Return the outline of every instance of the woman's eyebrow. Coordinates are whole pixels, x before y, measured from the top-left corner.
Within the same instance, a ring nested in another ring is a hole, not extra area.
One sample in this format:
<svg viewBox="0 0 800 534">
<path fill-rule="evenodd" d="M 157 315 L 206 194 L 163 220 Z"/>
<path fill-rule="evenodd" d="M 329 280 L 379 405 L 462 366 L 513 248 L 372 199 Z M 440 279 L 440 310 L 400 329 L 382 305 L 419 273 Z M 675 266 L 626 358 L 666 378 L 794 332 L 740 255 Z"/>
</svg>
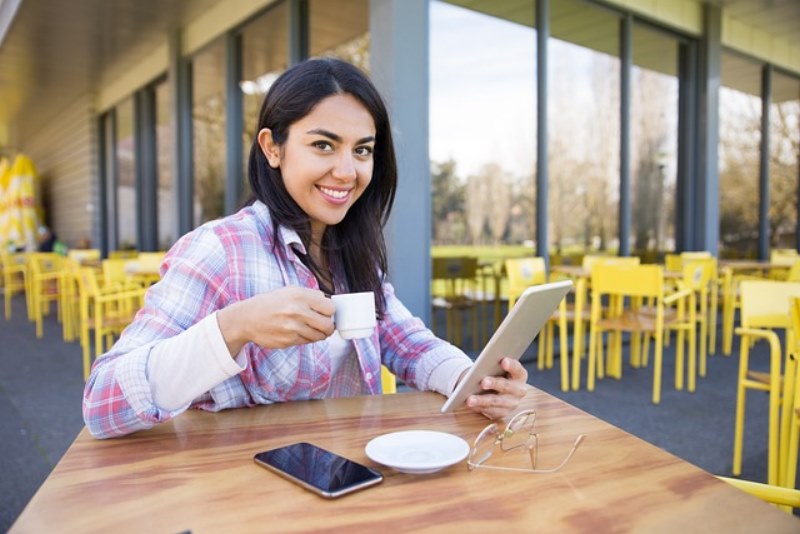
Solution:
<svg viewBox="0 0 800 534">
<path fill-rule="evenodd" d="M 321 128 L 316 128 L 318 129 L 313 129 L 306 132 L 308 134 L 312 134 L 321 135 L 330 139 L 336 142 L 342 142 L 342 138 L 337 134 Z M 375 141 L 375 136 L 368 136 L 358 140 L 356 144 L 362 144 L 371 142 Z"/>
</svg>

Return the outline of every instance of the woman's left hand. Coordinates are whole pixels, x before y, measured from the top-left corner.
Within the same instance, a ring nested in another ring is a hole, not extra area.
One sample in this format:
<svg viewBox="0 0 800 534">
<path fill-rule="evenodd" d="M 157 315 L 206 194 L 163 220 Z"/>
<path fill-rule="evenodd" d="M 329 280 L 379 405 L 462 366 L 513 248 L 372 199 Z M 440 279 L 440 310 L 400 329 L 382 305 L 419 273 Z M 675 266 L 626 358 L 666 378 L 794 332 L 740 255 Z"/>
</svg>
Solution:
<svg viewBox="0 0 800 534">
<path fill-rule="evenodd" d="M 481 387 L 486 393 L 469 396 L 466 403 L 469 409 L 482 414 L 490 419 L 500 419 L 508 415 L 516 409 L 528 390 L 526 386 L 528 374 L 526 370 L 518 360 L 505 357 L 501 362 L 501 366 L 506 372 L 506 377 L 484 377 L 481 382 Z"/>
</svg>

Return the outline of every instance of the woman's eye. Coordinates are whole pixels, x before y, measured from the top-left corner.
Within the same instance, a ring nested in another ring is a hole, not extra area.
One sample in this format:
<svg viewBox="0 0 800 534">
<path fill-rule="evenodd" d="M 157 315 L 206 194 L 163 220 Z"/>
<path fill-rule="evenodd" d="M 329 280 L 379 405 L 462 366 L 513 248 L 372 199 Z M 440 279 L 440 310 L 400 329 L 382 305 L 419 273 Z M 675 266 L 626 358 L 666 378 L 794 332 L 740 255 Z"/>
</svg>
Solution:
<svg viewBox="0 0 800 534">
<path fill-rule="evenodd" d="M 317 141 L 313 143 L 311 145 L 320 150 L 326 151 L 330 151 L 333 150 L 332 144 L 326 141 Z"/>
<path fill-rule="evenodd" d="M 370 156 L 373 152 L 373 147 L 369 146 L 364 146 L 356 148 L 356 154 L 360 156 Z"/>
</svg>

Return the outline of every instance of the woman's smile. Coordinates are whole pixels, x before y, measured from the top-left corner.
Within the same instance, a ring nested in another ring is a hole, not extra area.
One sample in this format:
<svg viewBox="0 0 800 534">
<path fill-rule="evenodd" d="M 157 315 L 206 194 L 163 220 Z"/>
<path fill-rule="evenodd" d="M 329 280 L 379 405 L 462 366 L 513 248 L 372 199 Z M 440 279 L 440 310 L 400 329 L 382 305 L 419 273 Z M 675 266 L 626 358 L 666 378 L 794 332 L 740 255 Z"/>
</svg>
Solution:
<svg viewBox="0 0 800 534">
<path fill-rule="evenodd" d="M 316 186 L 318 189 L 326 199 L 336 204 L 343 204 L 347 202 L 349 194 L 352 190 L 352 188 L 345 189 L 328 187 L 321 185 Z"/>
</svg>

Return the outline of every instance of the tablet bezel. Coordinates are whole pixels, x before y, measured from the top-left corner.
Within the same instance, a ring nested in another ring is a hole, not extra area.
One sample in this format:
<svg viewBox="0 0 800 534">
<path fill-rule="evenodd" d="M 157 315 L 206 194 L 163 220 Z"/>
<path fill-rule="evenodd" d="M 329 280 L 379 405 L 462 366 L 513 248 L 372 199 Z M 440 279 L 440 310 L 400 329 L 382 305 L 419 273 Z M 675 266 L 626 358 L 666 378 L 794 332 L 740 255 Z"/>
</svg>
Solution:
<svg viewBox="0 0 800 534">
<path fill-rule="evenodd" d="M 506 373 L 499 364 L 503 357 L 519 359 L 540 332 L 573 285 L 571 279 L 528 287 L 522 294 L 495 332 L 474 363 L 441 408 L 443 414 L 463 406 L 467 398 L 472 394 L 483 393 L 480 382 L 485 376 L 502 376 Z"/>
</svg>

